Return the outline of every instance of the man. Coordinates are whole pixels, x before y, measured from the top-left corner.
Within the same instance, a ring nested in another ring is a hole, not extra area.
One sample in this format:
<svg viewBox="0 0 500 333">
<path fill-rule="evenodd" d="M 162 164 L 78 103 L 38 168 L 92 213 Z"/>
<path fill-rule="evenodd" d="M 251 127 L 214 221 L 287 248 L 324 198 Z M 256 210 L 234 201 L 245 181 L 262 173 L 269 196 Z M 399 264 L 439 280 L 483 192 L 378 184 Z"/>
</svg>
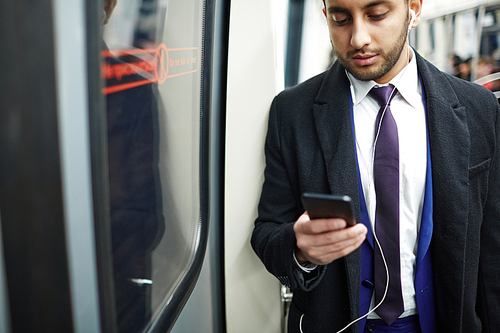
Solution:
<svg viewBox="0 0 500 333">
<path fill-rule="evenodd" d="M 409 29 L 419 24 L 423 0 L 326 0 L 324 11 L 334 52 L 338 60 L 328 71 L 278 95 L 271 106 L 266 144 L 266 169 L 258 216 L 252 238 L 252 246 L 269 271 L 294 292 L 289 319 L 289 332 L 337 332 L 361 317 L 346 329 L 350 332 L 493 332 L 500 326 L 500 157 L 499 145 L 500 124 L 498 103 L 492 94 L 480 87 L 440 72 L 408 46 L 407 36 Z M 301 194 L 305 192 L 349 195 L 354 203 L 357 225 L 348 228 L 341 218 L 310 220 L 301 203 Z M 382 151 L 389 158 L 393 172 L 389 181 L 380 179 L 380 165 Z M 380 272 L 381 252 L 385 253 L 386 271 Z M 390 91 L 384 102 L 379 99 L 380 91 Z M 396 247 L 386 249 L 388 239 Z M 394 223 L 382 231 L 383 223 Z M 392 212 L 384 217 L 386 209 Z"/>
</svg>

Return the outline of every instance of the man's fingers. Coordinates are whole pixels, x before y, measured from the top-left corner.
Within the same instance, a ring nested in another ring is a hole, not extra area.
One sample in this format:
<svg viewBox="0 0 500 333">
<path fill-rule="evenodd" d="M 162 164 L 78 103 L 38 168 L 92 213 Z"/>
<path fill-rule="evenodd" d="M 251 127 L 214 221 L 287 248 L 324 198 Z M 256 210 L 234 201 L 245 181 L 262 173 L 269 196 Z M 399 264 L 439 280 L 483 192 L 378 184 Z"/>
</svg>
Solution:
<svg viewBox="0 0 500 333">
<path fill-rule="evenodd" d="M 343 244 L 343 242 L 355 239 L 359 235 L 366 235 L 366 227 L 361 224 L 348 228 L 328 229 L 328 231 L 320 233 L 308 233 L 300 235 L 297 240 L 297 244 L 299 248 L 311 246 L 319 247 L 332 244 Z M 345 225 L 345 220 L 339 220 L 344 222 L 338 225 Z"/>
<path fill-rule="evenodd" d="M 367 230 L 365 226 L 360 223 L 350 227 L 346 227 L 346 220 L 337 218 L 310 220 L 307 212 L 300 216 L 293 227 L 296 235 L 296 244 L 299 251 L 299 262 L 304 261 L 304 257 L 308 260 L 316 264 L 322 265 L 327 264 L 350 253 L 360 246 L 366 236 Z"/>
<path fill-rule="evenodd" d="M 318 234 L 303 234 L 297 235 L 297 247 L 302 250 L 302 251 L 309 261 L 319 264 L 326 264 L 331 262 L 350 253 L 360 246 L 366 236 L 367 228 L 362 224 L 358 224 L 352 227 L 334 230 Z"/>
<path fill-rule="evenodd" d="M 314 234 L 318 234 L 327 232 L 335 230 L 343 229 L 347 226 L 345 220 L 337 218 L 327 219 L 322 219 L 310 220 L 306 212 L 298 219 L 294 226 L 295 233 Z"/>
<path fill-rule="evenodd" d="M 313 243 L 311 242 L 309 246 L 307 246 L 309 255 L 324 253 L 325 254 L 341 251 L 346 248 L 354 245 L 359 244 L 365 239 L 366 233 L 362 231 L 363 232 L 357 232 L 357 230 L 347 230 L 332 232 L 318 236 Z"/>
<path fill-rule="evenodd" d="M 329 264 L 330 263 L 349 254 L 361 246 L 362 242 L 365 240 L 366 234 L 359 234 L 354 239 L 350 238 L 344 241 L 337 243 L 323 246 L 319 247 L 313 247 L 304 252 L 308 258 L 308 260 L 316 264 L 321 265 Z"/>
</svg>

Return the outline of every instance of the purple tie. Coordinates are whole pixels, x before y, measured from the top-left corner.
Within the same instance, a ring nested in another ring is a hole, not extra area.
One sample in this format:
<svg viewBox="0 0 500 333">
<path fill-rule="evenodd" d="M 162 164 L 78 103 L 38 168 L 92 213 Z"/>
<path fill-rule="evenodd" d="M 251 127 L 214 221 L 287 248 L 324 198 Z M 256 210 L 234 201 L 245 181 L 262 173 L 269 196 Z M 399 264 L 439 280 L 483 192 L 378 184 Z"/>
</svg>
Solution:
<svg viewBox="0 0 500 333">
<path fill-rule="evenodd" d="M 369 94 L 378 102 L 381 107 L 377 116 L 375 133 L 379 132 L 375 147 L 373 173 L 376 196 L 375 231 L 387 263 L 389 274 L 389 286 L 385 300 L 375 312 L 390 326 L 404 311 L 400 275 L 399 207 L 399 146 L 397 125 L 392 115 L 390 107 L 391 100 L 398 93 L 392 85 L 378 88 L 373 88 Z M 387 281 L 386 271 L 379 248 L 374 246 L 375 305 L 379 303 L 383 297 Z"/>
</svg>

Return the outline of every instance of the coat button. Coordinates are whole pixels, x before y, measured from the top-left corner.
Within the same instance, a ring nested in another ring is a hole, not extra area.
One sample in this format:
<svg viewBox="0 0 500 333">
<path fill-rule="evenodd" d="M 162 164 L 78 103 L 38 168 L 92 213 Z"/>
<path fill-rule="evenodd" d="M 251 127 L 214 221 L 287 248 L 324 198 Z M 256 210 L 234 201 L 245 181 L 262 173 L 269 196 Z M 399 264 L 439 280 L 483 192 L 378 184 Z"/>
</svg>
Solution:
<svg viewBox="0 0 500 333">
<path fill-rule="evenodd" d="M 365 288 L 372 289 L 374 286 L 373 282 L 372 282 L 369 280 L 365 280 L 361 282 L 363 283 L 362 284 Z"/>
</svg>

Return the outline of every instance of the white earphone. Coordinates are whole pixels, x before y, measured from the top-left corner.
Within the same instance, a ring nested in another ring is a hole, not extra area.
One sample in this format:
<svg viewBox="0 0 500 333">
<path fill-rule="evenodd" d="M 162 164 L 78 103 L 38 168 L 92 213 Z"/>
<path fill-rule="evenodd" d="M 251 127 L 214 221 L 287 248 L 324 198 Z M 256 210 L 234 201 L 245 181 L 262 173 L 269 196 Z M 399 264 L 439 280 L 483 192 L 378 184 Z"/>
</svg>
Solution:
<svg viewBox="0 0 500 333">
<path fill-rule="evenodd" d="M 415 19 L 415 15 L 416 15 L 414 10 L 410 9 L 411 18 L 410 21 L 408 28 L 408 32 L 409 31 L 412 29 L 412 25 L 413 25 Z"/>
</svg>

